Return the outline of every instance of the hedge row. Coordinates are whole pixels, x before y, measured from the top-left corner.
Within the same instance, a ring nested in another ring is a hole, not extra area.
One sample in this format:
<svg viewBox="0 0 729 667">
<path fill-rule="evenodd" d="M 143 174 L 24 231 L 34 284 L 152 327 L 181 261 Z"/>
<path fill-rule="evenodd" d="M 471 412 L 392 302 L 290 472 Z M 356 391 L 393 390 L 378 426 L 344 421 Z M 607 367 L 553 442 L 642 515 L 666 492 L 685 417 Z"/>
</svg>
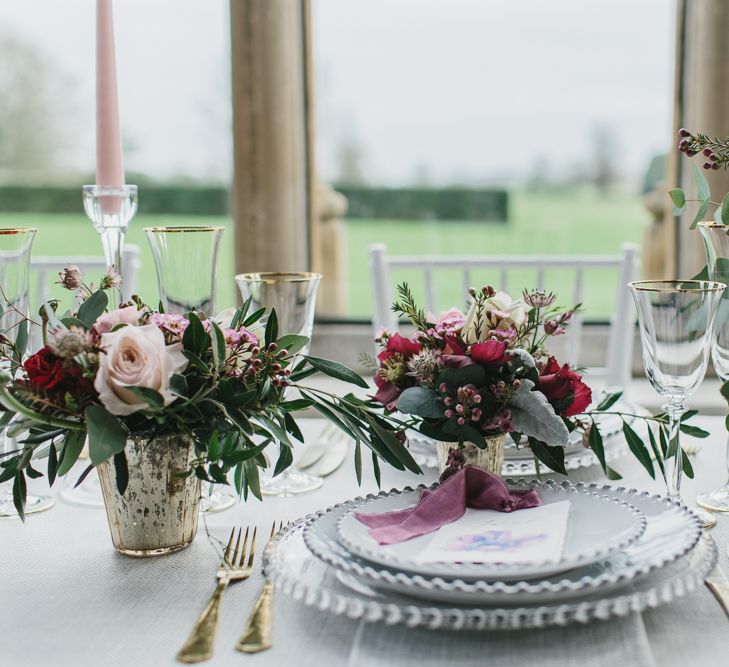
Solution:
<svg viewBox="0 0 729 667">
<path fill-rule="evenodd" d="M 505 222 L 508 218 L 508 194 L 505 190 L 454 188 L 385 188 L 343 185 L 334 187 L 348 198 L 348 217 L 408 220 L 464 220 Z M 222 187 L 199 187 L 146 185 L 140 186 L 139 209 L 141 213 L 154 214 L 206 215 L 226 215 L 228 211 L 228 190 Z M 77 213 L 82 211 L 81 188 L 44 186 L 0 186 L 0 212 L 34 212 Z"/>
<path fill-rule="evenodd" d="M 335 185 L 336 189 L 348 198 L 348 217 L 408 220 L 453 220 L 506 222 L 508 218 L 508 191 L 497 189 L 445 188 L 389 188 L 358 186 Z"/>
</svg>

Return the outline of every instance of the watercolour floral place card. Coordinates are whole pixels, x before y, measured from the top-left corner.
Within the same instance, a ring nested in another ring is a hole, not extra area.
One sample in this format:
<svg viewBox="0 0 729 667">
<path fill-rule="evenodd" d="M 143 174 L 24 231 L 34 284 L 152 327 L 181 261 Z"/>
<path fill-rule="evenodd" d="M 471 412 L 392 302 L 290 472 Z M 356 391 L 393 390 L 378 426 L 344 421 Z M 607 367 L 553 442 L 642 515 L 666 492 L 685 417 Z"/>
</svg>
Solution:
<svg viewBox="0 0 729 667">
<path fill-rule="evenodd" d="M 558 562 L 562 557 L 567 530 L 570 501 L 564 501 L 509 513 L 486 510 L 467 509 L 465 515 L 457 521 L 440 528 L 415 559 L 419 563 L 433 562 L 516 563 Z"/>
</svg>

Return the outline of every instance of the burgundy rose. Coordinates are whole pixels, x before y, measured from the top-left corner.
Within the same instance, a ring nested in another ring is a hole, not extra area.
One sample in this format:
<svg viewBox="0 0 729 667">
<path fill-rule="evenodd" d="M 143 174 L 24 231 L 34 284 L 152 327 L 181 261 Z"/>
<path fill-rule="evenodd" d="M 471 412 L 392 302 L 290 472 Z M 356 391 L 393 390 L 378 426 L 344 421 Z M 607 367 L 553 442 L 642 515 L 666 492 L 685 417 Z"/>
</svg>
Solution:
<svg viewBox="0 0 729 667">
<path fill-rule="evenodd" d="M 542 369 L 535 388 L 542 392 L 560 415 L 568 417 L 581 413 L 589 406 L 592 400 L 591 389 L 582 380 L 582 376 L 574 371 L 567 363 L 560 367 L 554 357 L 549 357 L 547 364 Z"/>
<path fill-rule="evenodd" d="M 83 376 L 83 369 L 72 361 L 66 362 L 57 356 L 46 346 L 27 359 L 23 366 L 32 388 L 50 394 L 63 394 L 67 392 L 76 397 L 90 396 L 95 394 L 92 382 Z"/>
<path fill-rule="evenodd" d="M 23 367 L 33 388 L 48 392 L 58 389 L 65 381 L 67 377 L 62 360 L 58 357 L 46 346 L 27 359 Z"/>
<path fill-rule="evenodd" d="M 497 340 L 489 340 L 481 343 L 476 343 L 471 346 L 471 356 L 474 361 L 483 365 L 500 365 L 511 359 L 511 355 L 506 354 L 507 344 Z"/>
<path fill-rule="evenodd" d="M 398 334 L 395 334 L 387 340 L 386 348 L 379 353 L 378 358 L 381 363 L 396 353 L 401 355 L 406 359 L 420 352 L 422 348 L 420 344 Z"/>
</svg>

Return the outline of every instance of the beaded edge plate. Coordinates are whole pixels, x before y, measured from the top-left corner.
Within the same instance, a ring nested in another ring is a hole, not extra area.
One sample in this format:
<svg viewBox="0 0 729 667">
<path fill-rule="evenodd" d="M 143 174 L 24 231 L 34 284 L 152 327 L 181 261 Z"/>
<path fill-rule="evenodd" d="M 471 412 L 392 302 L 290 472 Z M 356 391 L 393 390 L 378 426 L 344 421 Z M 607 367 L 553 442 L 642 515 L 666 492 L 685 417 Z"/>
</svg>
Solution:
<svg viewBox="0 0 729 667">
<path fill-rule="evenodd" d="M 303 527 L 303 537 L 307 547 L 318 558 L 336 569 L 365 581 L 374 587 L 431 599 L 474 603 L 486 599 L 510 605 L 526 596 L 544 601 L 563 599 L 580 593 L 609 590 L 633 580 L 647 576 L 684 556 L 697 545 L 701 532 L 700 521 L 686 506 L 674 503 L 665 497 L 622 487 L 600 486 L 593 484 L 587 487 L 599 493 L 623 498 L 647 514 L 649 526 L 659 520 L 672 522 L 654 534 L 648 531 L 625 553 L 617 555 L 603 564 L 576 569 L 567 575 L 529 581 L 492 582 L 480 580 L 467 581 L 451 577 L 426 577 L 375 565 L 348 552 L 336 540 L 336 524 L 340 515 L 349 509 L 356 499 L 334 505 L 311 516 Z"/>
<path fill-rule="evenodd" d="M 303 543 L 303 529 L 308 517 L 289 525 L 267 545 L 263 557 L 264 570 L 278 592 L 289 596 L 305 606 L 352 619 L 434 629 L 469 630 L 512 630 L 581 624 L 622 616 L 666 603 L 702 586 L 705 578 L 717 563 L 718 551 L 713 539 L 704 532 L 695 548 L 684 558 L 637 583 L 628 585 L 606 597 L 584 596 L 571 602 L 553 605 L 535 604 L 508 608 L 479 606 L 460 607 L 420 601 L 404 596 L 382 593 L 361 584 L 354 578 L 336 571 L 315 557 Z"/>
</svg>

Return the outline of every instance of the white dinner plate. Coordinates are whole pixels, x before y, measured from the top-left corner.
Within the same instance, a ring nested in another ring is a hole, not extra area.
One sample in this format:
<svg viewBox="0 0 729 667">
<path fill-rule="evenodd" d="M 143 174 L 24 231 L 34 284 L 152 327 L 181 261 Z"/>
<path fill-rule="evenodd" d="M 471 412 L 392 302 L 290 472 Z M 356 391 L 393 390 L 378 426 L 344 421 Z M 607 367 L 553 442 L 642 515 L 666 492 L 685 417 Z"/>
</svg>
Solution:
<svg viewBox="0 0 729 667">
<path fill-rule="evenodd" d="M 340 517 L 350 509 L 354 501 L 347 501 L 318 512 L 307 520 L 303 535 L 307 548 L 324 563 L 376 589 L 434 601 L 463 604 L 501 604 L 546 603 L 569 599 L 581 594 L 598 591 L 605 593 L 617 587 L 640 580 L 686 555 L 698 542 L 701 532 L 698 518 L 685 506 L 677 504 L 664 497 L 622 488 L 592 485 L 591 490 L 624 500 L 638 508 L 647 518 L 647 528 L 643 535 L 633 544 L 603 561 L 547 578 L 527 581 L 494 582 L 441 577 L 425 577 L 378 565 L 353 555 L 338 542 L 336 527 Z"/>
<path fill-rule="evenodd" d="M 368 528 L 354 516 L 354 512 L 377 513 L 399 510 L 415 506 L 423 489 L 411 489 L 389 495 L 370 496 L 353 505 L 337 522 L 337 536 L 342 545 L 352 553 L 373 563 L 428 577 L 447 577 L 468 580 L 506 581 L 544 577 L 599 561 L 635 542 L 646 529 L 646 517 L 631 504 L 618 498 L 604 495 L 584 486 L 573 486 L 566 482 L 559 486 L 522 480 L 509 486 L 516 490 L 526 490 L 531 487 L 536 488 L 544 506 L 568 500 L 570 505 L 564 548 L 560 558 L 516 563 L 485 563 L 463 562 L 456 563 L 418 562 L 418 556 L 432 539 L 433 534 L 424 535 L 398 544 L 381 546 L 369 535 Z"/>
</svg>

